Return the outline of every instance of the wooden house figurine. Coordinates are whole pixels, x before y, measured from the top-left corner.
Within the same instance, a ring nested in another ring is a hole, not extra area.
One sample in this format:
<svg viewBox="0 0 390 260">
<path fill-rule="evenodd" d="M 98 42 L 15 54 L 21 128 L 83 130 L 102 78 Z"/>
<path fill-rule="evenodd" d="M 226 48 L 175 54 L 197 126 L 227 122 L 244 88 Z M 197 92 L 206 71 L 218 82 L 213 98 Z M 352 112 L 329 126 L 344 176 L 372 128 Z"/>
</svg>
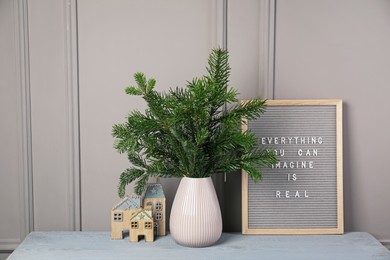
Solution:
<svg viewBox="0 0 390 260">
<path fill-rule="evenodd" d="M 144 197 L 143 204 L 144 208 L 151 208 L 153 213 L 154 221 L 154 226 L 155 236 L 166 236 L 166 199 L 164 194 L 163 189 L 161 184 L 156 183 L 154 184 L 148 184 Z"/>
<path fill-rule="evenodd" d="M 132 217 L 130 219 L 130 229 L 129 233 L 130 241 L 133 242 L 138 242 L 140 235 L 144 237 L 145 242 L 153 242 L 154 240 L 154 230 L 153 232 L 154 223 L 151 209 L 139 209 L 138 211 L 134 213 Z"/>
<path fill-rule="evenodd" d="M 140 211 L 142 199 L 141 196 L 134 195 L 132 196 L 127 196 L 118 203 L 112 208 L 111 215 L 111 239 L 123 239 L 123 232 L 130 231 L 130 220 L 135 212 Z"/>
<path fill-rule="evenodd" d="M 156 236 L 166 236 L 166 199 L 161 184 L 148 184 L 148 185 L 142 201 L 142 196 L 132 195 L 134 196 L 127 196 L 113 207 L 111 213 L 111 239 L 123 239 L 125 231 L 129 233 L 129 240 L 132 242 L 138 242 L 140 237 L 143 236 L 146 242 L 153 242 Z"/>
</svg>

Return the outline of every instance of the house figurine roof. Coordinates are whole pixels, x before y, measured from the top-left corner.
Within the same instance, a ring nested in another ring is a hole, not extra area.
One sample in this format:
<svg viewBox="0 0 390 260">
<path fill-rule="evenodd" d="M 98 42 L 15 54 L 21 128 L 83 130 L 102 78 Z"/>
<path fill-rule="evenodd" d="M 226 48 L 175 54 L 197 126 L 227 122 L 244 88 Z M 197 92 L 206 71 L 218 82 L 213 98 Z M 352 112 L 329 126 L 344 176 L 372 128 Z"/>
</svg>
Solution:
<svg viewBox="0 0 390 260">
<path fill-rule="evenodd" d="M 130 220 L 153 220 L 152 210 L 150 209 L 140 209 L 139 211 L 135 213 L 131 216 Z"/>
<path fill-rule="evenodd" d="M 156 184 L 148 184 L 144 197 L 145 199 L 150 198 L 165 198 L 165 196 L 163 190 L 162 185 L 158 183 L 154 183 Z"/>
<path fill-rule="evenodd" d="M 141 207 L 141 203 L 142 199 L 141 196 L 135 195 L 131 195 L 133 196 L 126 196 L 117 204 L 111 209 L 114 210 L 133 210 L 137 209 Z"/>
</svg>

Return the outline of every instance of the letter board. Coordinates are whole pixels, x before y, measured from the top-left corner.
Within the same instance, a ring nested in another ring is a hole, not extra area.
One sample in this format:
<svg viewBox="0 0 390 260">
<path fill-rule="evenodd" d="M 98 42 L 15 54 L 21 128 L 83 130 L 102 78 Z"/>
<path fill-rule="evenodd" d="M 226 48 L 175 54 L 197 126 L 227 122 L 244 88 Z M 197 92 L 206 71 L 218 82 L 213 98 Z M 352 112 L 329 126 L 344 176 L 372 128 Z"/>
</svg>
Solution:
<svg viewBox="0 0 390 260">
<path fill-rule="evenodd" d="M 342 100 L 268 100 L 266 112 L 259 119 L 247 121 L 243 126 L 243 131 L 248 130 L 255 134 L 261 147 L 272 150 L 277 154 L 279 162 L 271 167 L 262 169 L 263 175 L 263 180 L 257 183 L 253 182 L 246 172 L 242 171 L 242 234 L 343 234 L 343 230 L 342 149 Z"/>
</svg>

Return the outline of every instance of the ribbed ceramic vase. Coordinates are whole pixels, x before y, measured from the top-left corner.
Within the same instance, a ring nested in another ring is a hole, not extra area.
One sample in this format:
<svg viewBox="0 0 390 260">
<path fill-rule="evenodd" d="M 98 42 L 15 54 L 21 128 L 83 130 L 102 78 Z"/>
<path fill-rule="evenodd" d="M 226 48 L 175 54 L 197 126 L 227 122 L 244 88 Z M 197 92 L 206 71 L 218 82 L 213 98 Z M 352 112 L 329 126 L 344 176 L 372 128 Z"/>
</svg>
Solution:
<svg viewBox="0 0 390 260">
<path fill-rule="evenodd" d="M 189 247 L 205 247 L 210 246 L 217 242 L 222 233 L 222 220 L 220 208 L 218 200 L 214 186 L 210 177 L 206 178 L 191 178 L 183 177 L 180 183 L 172 206 L 170 218 L 170 232 L 172 237 L 178 244 Z"/>
</svg>

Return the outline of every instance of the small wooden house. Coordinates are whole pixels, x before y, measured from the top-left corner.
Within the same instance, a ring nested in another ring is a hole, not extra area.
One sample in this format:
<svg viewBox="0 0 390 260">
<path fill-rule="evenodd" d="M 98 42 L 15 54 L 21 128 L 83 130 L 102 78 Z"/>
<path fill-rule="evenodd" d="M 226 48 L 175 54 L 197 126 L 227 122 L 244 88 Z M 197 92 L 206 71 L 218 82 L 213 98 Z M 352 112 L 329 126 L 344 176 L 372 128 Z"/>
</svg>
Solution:
<svg viewBox="0 0 390 260">
<path fill-rule="evenodd" d="M 142 199 L 141 196 L 134 195 L 132 196 L 127 196 L 118 203 L 112 208 L 111 215 L 111 239 L 123 239 L 123 232 L 130 231 L 131 224 L 130 220 L 135 212 L 136 213 L 141 207 L 141 203 Z"/>
<path fill-rule="evenodd" d="M 112 239 L 123 239 L 125 231 L 129 233 L 129 238 L 131 242 L 138 242 L 139 237 L 143 236 L 146 242 L 152 242 L 156 236 L 166 236 L 166 199 L 161 184 L 148 184 L 148 185 L 143 198 L 137 195 L 127 196 L 119 202 L 112 208 L 111 215 L 111 235 Z"/>
<path fill-rule="evenodd" d="M 130 241 L 133 242 L 138 242 L 140 235 L 144 237 L 145 242 L 153 242 L 154 240 L 154 233 L 153 229 L 154 223 L 151 209 L 139 209 L 138 211 L 134 213 L 132 217 L 130 219 L 130 229 L 129 233 Z"/>
<path fill-rule="evenodd" d="M 163 189 L 161 184 L 156 183 L 154 184 L 148 184 L 144 197 L 143 204 L 144 208 L 151 208 L 153 213 L 154 221 L 154 226 L 155 236 L 166 236 L 166 199 L 164 194 Z"/>
</svg>

